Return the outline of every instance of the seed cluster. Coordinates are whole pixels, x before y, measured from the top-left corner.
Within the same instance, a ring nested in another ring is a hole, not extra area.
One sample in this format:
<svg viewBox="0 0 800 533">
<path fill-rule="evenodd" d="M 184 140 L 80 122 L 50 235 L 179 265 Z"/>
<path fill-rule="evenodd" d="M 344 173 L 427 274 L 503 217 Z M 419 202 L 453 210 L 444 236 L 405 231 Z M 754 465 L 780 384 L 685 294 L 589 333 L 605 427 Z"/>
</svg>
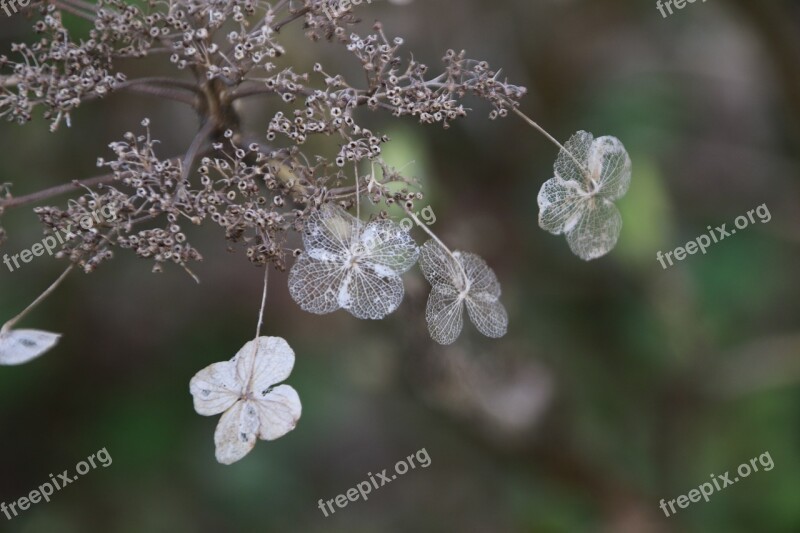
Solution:
<svg viewBox="0 0 800 533">
<path fill-rule="evenodd" d="M 526 92 L 524 88 L 509 84 L 485 63 L 468 59 L 464 52 L 446 51 L 441 74 L 431 75 L 426 65 L 402 57 L 403 38 L 388 38 L 379 22 L 365 35 L 358 34 L 359 21 L 351 10 L 330 10 L 330 0 L 279 1 L 274 4 L 252 0 L 148 0 L 141 8 L 118 0 L 101 0 L 94 6 L 75 0 L 58 0 L 39 7 L 35 29 L 42 37 L 32 45 L 15 44 L 16 61 L 0 55 L 0 117 L 22 123 L 32 119 L 34 108 L 41 106 L 53 130 L 63 122 L 70 126 L 73 111 L 84 102 L 130 88 L 194 106 L 203 126 L 185 156 L 163 159 L 150 135 L 148 119 L 143 122 L 144 133 L 130 133 L 110 145 L 114 158 L 97 162 L 114 176 L 70 202 L 66 209 L 45 206 L 36 210 L 48 233 L 70 230 L 74 235 L 57 254 L 90 271 L 112 256 L 115 246 L 154 262 L 154 271 L 171 262 L 184 268 L 202 256 L 189 242 L 185 226 L 210 222 L 221 227 L 231 245 L 242 246 L 251 262 L 286 269 L 288 233 L 303 231 L 307 220 L 322 204 L 335 203 L 348 210 L 356 203 L 356 191 L 375 203 L 412 205 L 423 194 L 408 188 L 414 183 L 381 160 L 382 148 L 389 138 L 360 124 L 364 110 L 414 117 L 421 123 L 448 125 L 468 113 L 461 100 L 472 94 L 491 104 L 490 118 L 505 116 Z M 302 24 L 306 38 L 337 43 L 357 60 L 363 72 L 357 84 L 317 63 L 308 73 L 291 66 L 292 55 L 278 40 L 282 28 L 292 23 Z M 190 71 L 195 81 L 189 82 L 184 74 L 169 78 L 130 79 L 118 70 L 121 58 L 143 59 L 164 54 L 176 69 Z M 261 132 L 244 131 L 240 125 L 241 100 L 259 95 L 273 100 Z M 63 11 L 91 20 L 92 28 L 84 37 L 70 35 L 62 22 Z M 87 230 L 79 226 L 84 215 L 108 204 L 118 216 Z M 313 135 L 322 142 L 309 143 Z"/>
</svg>

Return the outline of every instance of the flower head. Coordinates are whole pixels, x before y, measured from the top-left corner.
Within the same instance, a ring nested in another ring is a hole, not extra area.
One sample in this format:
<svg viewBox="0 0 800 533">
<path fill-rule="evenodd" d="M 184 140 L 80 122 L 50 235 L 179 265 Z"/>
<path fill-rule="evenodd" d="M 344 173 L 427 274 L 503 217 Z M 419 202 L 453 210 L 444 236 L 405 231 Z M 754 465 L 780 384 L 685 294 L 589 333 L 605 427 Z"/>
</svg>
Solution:
<svg viewBox="0 0 800 533">
<path fill-rule="evenodd" d="M 560 153 L 554 167 L 556 176 L 544 183 L 538 195 L 539 223 L 542 228 L 554 234 L 565 234 L 572 252 L 587 261 L 605 255 L 616 245 L 622 225 L 621 215 L 613 202 L 626 194 L 631 178 L 631 161 L 622 143 L 615 137 L 606 136 L 594 139 L 591 133 L 580 131 L 571 137 Z"/>
<path fill-rule="evenodd" d="M 492 338 L 499 338 L 506 334 L 508 323 L 508 315 L 500 300 L 501 288 L 496 276 L 483 259 L 472 253 L 455 251 L 452 255 L 435 241 L 429 240 L 422 247 L 420 257 L 420 266 L 426 278 L 432 285 L 432 290 L 428 300 L 426 316 L 431 337 L 437 342 L 444 345 L 453 343 L 461 332 L 463 325 L 463 309 L 465 304 L 472 323 L 481 333 Z"/>
<path fill-rule="evenodd" d="M 203 416 L 211 416 L 223 413 L 215 431 L 216 457 L 218 462 L 228 465 L 239 461 L 254 448 L 257 438 L 264 440 L 274 440 L 293 430 L 301 414 L 301 405 L 297 392 L 289 385 L 274 386 L 289 377 L 295 361 L 294 352 L 285 340 L 279 337 L 260 337 L 249 342 L 229 361 L 215 363 L 197 373 L 190 382 L 190 391 L 193 397 L 195 410 Z"/>
<path fill-rule="evenodd" d="M 366 225 L 340 208 L 327 204 L 311 215 L 306 223 L 304 237 L 305 253 L 299 256 L 289 274 L 289 287 L 292 298 L 306 311 L 318 314 L 326 314 L 341 308 L 362 319 L 381 319 L 395 310 L 403 299 L 404 289 L 400 275 L 413 266 L 420 251 L 406 230 L 389 220 L 375 220 Z"/>
</svg>

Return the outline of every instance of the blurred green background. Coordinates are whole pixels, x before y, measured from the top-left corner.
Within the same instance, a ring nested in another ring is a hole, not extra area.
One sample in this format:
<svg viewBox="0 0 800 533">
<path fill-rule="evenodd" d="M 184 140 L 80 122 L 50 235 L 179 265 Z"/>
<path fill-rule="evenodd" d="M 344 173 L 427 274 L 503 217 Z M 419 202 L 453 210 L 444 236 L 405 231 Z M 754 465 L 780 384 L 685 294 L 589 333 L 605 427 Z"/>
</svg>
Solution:
<svg viewBox="0 0 800 533">
<path fill-rule="evenodd" d="M 230 358 L 254 332 L 263 272 L 250 266 L 243 253 L 228 253 L 221 230 L 205 227 L 194 239 L 206 261 L 193 267 L 199 286 L 177 267 L 152 275 L 149 264 L 123 252 L 93 275 L 73 275 L 43 307 L 21 325 L 65 333 L 57 349 L 27 366 L 0 369 L 0 501 L 11 502 L 105 446 L 114 460 L 10 521 L 0 515 L 0 532 L 211 532 L 222 531 L 447 532 L 800 532 L 800 47 L 800 3 L 787 0 L 730 0 L 691 4 L 664 20 L 652 1 L 612 0 L 418 0 L 402 7 L 379 2 L 359 9 L 366 22 L 380 18 L 389 36 L 402 35 L 414 56 L 436 69 L 446 48 L 465 49 L 530 90 L 521 108 L 563 141 L 579 129 L 621 138 L 633 159 L 633 183 L 619 205 L 625 223 L 618 246 L 608 257 L 586 264 L 571 254 L 564 239 L 538 229 L 536 194 L 551 175 L 557 149 L 515 117 L 492 122 L 483 102 L 469 101 L 474 112 L 447 131 L 378 113 L 363 119 L 392 137 L 385 156 L 420 179 L 437 220 L 433 228 L 450 246 L 482 255 L 499 275 L 510 320 L 509 335 L 498 341 L 484 339 L 469 325 L 457 343 L 445 349 L 429 341 L 423 317 L 428 288 L 417 268 L 405 276 L 407 296 L 399 311 L 380 323 L 359 322 L 344 311 L 322 317 L 305 314 L 289 299 L 285 274 L 271 274 L 265 333 L 285 337 L 298 355 L 289 383 L 300 392 L 304 414 L 295 431 L 273 443 L 260 442 L 246 459 L 228 468 L 214 461 L 213 433 L 217 419 L 195 415 L 188 389 L 189 378 L 208 364 Z M 165 158 L 186 149 L 198 127 L 192 111 L 144 95 L 116 94 L 77 110 L 71 127 L 50 134 L 41 119 L 24 127 L 0 124 L 0 182 L 13 182 L 16 195 L 96 174 L 95 159 L 111 155 L 106 146 L 149 117 Z M 0 268 L 0 314 L 11 317 L 44 289 L 64 266 L 43 257 L 12 273 Z M 320 498 L 328 500 L 423 447 L 432 461 L 326 519 L 316 505 Z M 656 261 L 656 251 L 666 252 L 762 204 L 767 204 L 773 220 L 756 224 L 667 270 Z M 767 451 L 775 465 L 667 518 L 657 506 Z M 357 66 L 339 47 L 304 41 L 298 26 L 282 31 L 291 59 L 305 69 L 321 59 L 328 71 L 351 71 Z M 41 239 L 41 228 L 29 208 L 9 210 L 1 219 L 10 236 L 0 253 L 16 253 Z M 0 17 L 0 53 L 8 53 L 11 41 L 30 41 L 29 20 Z M 247 123 L 263 134 L 271 110 L 269 101 L 242 109 Z M 164 60 L 122 66 L 132 76 L 172 72 Z"/>
</svg>

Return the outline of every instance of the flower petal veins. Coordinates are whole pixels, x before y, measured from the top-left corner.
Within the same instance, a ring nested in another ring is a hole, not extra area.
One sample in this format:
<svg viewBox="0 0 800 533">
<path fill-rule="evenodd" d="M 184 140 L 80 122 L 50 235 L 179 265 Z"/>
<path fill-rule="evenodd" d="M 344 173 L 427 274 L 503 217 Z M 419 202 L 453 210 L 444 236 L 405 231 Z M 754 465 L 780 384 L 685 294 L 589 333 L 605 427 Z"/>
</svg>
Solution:
<svg viewBox="0 0 800 533">
<path fill-rule="evenodd" d="M 196 412 L 204 416 L 210 416 L 220 414 L 228 409 L 242 396 L 243 386 L 236 372 L 236 364 L 232 361 L 225 361 L 212 364 L 199 372 L 193 377 L 190 383 L 190 391 L 192 395 Z"/>
<path fill-rule="evenodd" d="M 305 253 L 298 258 L 290 271 L 289 286 L 291 297 L 306 311 L 318 314 L 326 314 L 341 308 L 362 319 L 380 319 L 397 309 L 404 295 L 403 285 L 399 275 L 406 271 L 417 261 L 419 249 L 410 236 L 400 225 L 388 220 L 375 220 L 365 226 L 341 208 L 327 204 L 309 217 L 304 235 Z"/>
<path fill-rule="evenodd" d="M 631 179 L 631 160 L 622 143 L 616 137 L 606 136 L 594 139 L 590 133 L 580 131 L 571 137 L 561 150 L 554 166 L 555 176 L 543 184 L 537 197 L 540 227 L 553 234 L 566 234 L 570 249 L 581 258 L 588 261 L 603 256 L 613 249 L 617 242 L 622 226 L 622 220 L 619 212 L 613 203 L 627 192 Z"/>
</svg>

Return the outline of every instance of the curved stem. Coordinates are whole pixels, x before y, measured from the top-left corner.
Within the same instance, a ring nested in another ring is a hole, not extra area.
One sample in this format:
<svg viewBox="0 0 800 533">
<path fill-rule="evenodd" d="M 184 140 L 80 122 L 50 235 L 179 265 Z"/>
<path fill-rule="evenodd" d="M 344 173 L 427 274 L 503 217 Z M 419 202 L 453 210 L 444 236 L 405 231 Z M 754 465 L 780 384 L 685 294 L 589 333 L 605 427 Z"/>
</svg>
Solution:
<svg viewBox="0 0 800 533">
<path fill-rule="evenodd" d="M 19 314 L 5 323 L 0 330 L 0 335 L 5 334 L 13 328 L 13 326 L 23 318 L 50 295 L 57 288 L 70 272 L 74 268 L 74 264 L 71 264 L 59 277 L 56 281 Z"/>
<path fill-rule="evenodd" d="M 579 162 L 577 158 L 558 141 L 537 123 L 525 114 L 515 107 L 512 107 L 513 112 L 520 116 L 523 120 L 543 134 L 546 138 L 556 145 L 562 151 L 569 155 L 583 173 L 587 179 L 590 179 L 588 169 L 585 168 L 583 164 Z"/>
<path fill-rule="evenodd" d="M 183 185 L 189 174 L 198 154 L 206 141 L 208 140 L 213 131 L 216 126 L 211 120 L 207 120 L 198 132 L 192 142 L 182 162 L 180 189 L 183 190 Z"/>
<path fill-rule="evenodd" d="M 202 93 L 198 87 L 190 82 L 168 77 L 145 77 L 143 78 L 137 78 L 119 83 L 116 87 L 118 89 L 123 89 L 143 84 L 150 85 L 158 85 L 180 89 L 195 93 L 199 96 L 202 96 Z"/>
<path fill-rule="evenodd" d="M 449 248 L 427 227 L 427 225 L 422 223 L 418 218 L 404 203 L 403 208 L 410 218 L 433 239 L 439 244 L 455 263 L 458 267 L 464 281 L 464 289 L 468 288 L 469 280 L 463 265 Z"/>
</svg>

